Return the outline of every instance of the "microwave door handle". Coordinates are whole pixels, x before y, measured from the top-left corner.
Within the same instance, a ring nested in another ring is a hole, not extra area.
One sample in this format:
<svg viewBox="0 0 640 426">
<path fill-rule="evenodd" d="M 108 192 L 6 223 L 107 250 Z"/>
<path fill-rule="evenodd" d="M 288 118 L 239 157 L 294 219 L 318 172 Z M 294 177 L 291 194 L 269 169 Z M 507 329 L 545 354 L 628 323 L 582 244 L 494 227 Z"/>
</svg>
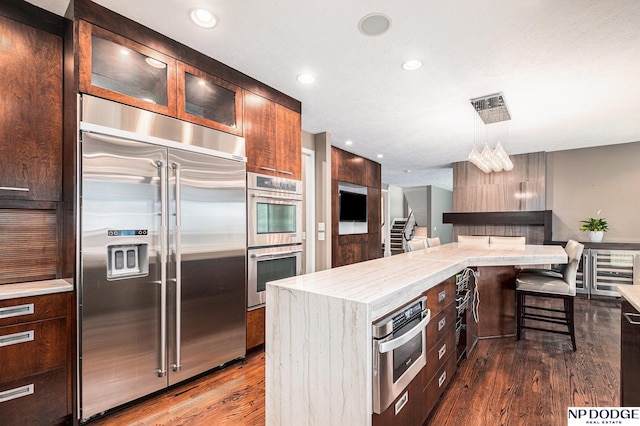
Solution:
<svg viewBox="0 0 640 426">
<path fill-rule="evenodd" d="M 431 314 L 429 309 L 427 309 L 425 317 L 414 327 L 409 331 L 401 336 L 395 339 L 385 342 L 380 343 L 378 348 L 380 353 L 384 353 L 389 352 L 396 349 L 405 344 L 417 335 L 422 332 L 429 322 L 431 318 Z"/>
<path fill-rule="evenodd" d="M 256 258 L 273 257 L 277 257 L 284 256 L 292 254 L 301 253 L 304 251 L 302 250 L 293 250 L 295 251 L 290 251 L 273 253 L 255 254 L 251 254 L 251 258 Z"/>
<path fill-rule="evenodd" d="M 282 197 L 270 195 L 262 194 L 255 194 L 250 195 L 254 198 L 260 198 L 271 199 L 288 201 L 297 202 L 302 201 L 302 199 L 297 197 L 296 198 L 292 197 Z"/>
<path fill-rule="evenodd" d="M 175 242 L 176 246 L 175 250 L 175 287 L 175 307 L 176 311 L 175 318 L 175 348 L 176 352 L 175 357 L 175 362 L 172 366 L 173 371 L 179 371 L 181 368 L 181 169 L 179 163 L 172 163 L 172 167 L 175 175 L 175 203 L 176 221 Z"/>
</svg>

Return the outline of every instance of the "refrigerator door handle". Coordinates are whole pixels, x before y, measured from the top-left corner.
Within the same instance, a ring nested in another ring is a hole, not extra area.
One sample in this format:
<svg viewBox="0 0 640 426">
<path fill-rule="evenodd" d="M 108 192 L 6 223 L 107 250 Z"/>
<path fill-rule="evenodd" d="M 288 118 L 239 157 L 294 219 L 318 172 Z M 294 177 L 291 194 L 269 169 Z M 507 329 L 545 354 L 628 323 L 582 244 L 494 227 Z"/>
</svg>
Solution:
<svg viewBox="0 0 640 426">
<path fill-rule="evenodd" d="M 166 338 L 167 333 L 166 329 L 167 313 L 166 301 L 167 289 L 167 257 L 168 248 L 167 240 L 168 236 L 167 229 L 167 192 L 166 194 L 167 182 L 166 165 L 164 161 L 157 161 L 156 164 L 160 171 L 161 182 L 160 187 L 161 213 L 161 224 L 160 228 L 161 240 L 161 251 L 160 255 L 161 261 L 161 278 L 160 325 L 160 367 L 157 372 L 159 378 L 166 375 Z"/>
<path fill-rule="evenodd" d="M 175 239 L 176 243 L 175 252 L 176 271 L 175 284 L 176 288 L 175 305 L 176 312 L 175 317 L 175 334 L 176 338 L 175 347 L 176 351 L 175 362 L 172 366 L 173 371 L 179 371 L 181 368 L 181 261 L 181 174 L 181 167 L 179 163 L 173 162 L 172 166 L 175 176 L 175 201 L 176 223 Z"/>
</svg>

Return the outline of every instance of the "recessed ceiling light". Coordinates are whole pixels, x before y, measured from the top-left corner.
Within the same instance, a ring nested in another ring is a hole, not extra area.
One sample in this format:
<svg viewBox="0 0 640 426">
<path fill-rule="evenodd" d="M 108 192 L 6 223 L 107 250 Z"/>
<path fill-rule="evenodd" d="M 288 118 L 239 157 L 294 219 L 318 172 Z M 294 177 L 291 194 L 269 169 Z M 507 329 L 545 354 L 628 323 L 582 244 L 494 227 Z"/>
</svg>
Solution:
<svg viewBox="0 0 640 426">
<path fill-rule="evenodd" d="M 213 28 L 217 23 L 215 15 L 207 10 L 203 9 L 192 9 L 189 11 L 189 15 L 192 21 L 197 25 L 204 28 Z"/>
<path fill-rule="evenodd" d="M 391 19 L 386 15 L 379 13 L 372 13 L 365 16 L 360 20 L 358 25 L 359 31 L 363 34 L 367 36 L 377 36 L 382 34 L 388 31 L 391 25 Z"/>
<path fill-rule="evenodd" d="M 417 69 L 421 68 L 423 64 L 422 61 L 415 59 L 411 60 L 409 60 L 405 61 L 402 65 L 402 69 L 409 71 L 417 70 Z"/>
<path fill-rule="evenodd" d="M 383 158 L 383 154 L 379 154 L 378 153 L 377 158 Z"/>
<path fill-rule="evenodd" d="M 307 84 L 313 83 L 315 81 L 315 77 L 313 75 L 309 74 L 301 74 L 297 76 L 297 80 L 302 83 Z"/>
<path fill-rule="evenodd" d="M 348 141 L 345 141 L 345 145 L 350 146 L 354 143 L 350 140 L 346 140 Z"/>
</svg>

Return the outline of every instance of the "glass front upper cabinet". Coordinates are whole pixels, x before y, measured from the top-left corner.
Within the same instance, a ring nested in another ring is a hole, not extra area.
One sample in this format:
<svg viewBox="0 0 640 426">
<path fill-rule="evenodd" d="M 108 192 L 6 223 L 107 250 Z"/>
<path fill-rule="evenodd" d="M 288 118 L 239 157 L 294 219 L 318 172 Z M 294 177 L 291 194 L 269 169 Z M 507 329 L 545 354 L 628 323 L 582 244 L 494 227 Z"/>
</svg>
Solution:
<svg viewBox="0 0 640 426">
<path fill-rule="evenodd" d="M 80 20 L 80 91 L 167 115 L 175 115 L 176 107 L 176 61 L 172 58 L 127 39 Z"/>
<path fill-rule="evenodd" d="M 241 136 L 243 131 L 242 124 L 243 108 L 241 88 L 186 64 L 178 62 L 178 118 Z"/>
</svg>

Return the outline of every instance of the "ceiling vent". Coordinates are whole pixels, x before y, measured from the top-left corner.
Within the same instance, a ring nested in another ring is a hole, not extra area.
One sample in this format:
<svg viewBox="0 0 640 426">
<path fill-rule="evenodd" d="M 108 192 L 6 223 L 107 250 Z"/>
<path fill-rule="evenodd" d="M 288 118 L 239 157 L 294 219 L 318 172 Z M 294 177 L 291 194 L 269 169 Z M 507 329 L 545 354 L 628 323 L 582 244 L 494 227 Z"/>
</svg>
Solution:
<svg viewBox="0 0 640 426">
<path fill-rule="evenodd" d="M 481 97 L 470 99 L 471 104 L 482 119 L 485 124 L 489 124 L 508 120 L 512 119 L 506 105 L 503 94 L 500 92 L 493 94 Z"/>
</svg>

